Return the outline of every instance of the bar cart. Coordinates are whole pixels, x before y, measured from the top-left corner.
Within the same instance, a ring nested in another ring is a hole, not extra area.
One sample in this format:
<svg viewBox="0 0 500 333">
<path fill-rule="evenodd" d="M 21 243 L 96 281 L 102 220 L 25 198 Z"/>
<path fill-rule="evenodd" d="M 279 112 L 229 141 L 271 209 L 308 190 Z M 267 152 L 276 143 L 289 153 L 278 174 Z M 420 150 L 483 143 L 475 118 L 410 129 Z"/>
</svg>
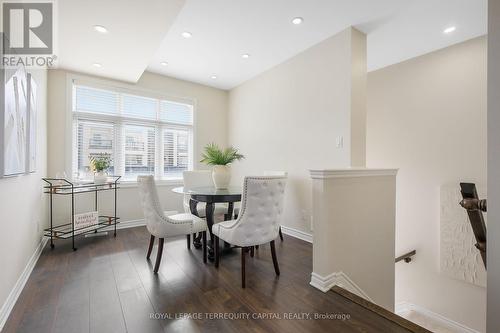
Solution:
<svg viewBox="0 0 500 333">
<path fill-rule="evenodd" d="M 105 183 L 96 183 L 92 182 L 80 183 L 72 182 L 66 179 L 60 178 L 42 178 L 48 185 L 44 186 L 44 193 L 49 194 L 50 227 L 44 230 L 44 235 L 50 238 L 50 246 L 54 249 L 54 239 L 72 239 L 72 248 L 76 252 L 75 241 L 75 237 L 92 233 L 97 233 L 98 230 L 105 228 L 113 227 L 114 231 L 114 235 L 116 238 L 116 229 L 119 219 L 117 216 L 117 191 L 119 188 L 119 180 L 122 176 L 109 176 Z M 103 191 L 114 191 L 114 216 L 99 215 L 96 223 L 88 226 L 80 227 L 75 227 L 75 198 L 76 194 L 94 193 L 95 199 L 94 205 L 95 211 L 98 211 L 98 192 Z M 55 226 L 53 224 L 53 197 L 56 195 L 67 195 L 71 196 L 71 222 Z"/>
</svg>

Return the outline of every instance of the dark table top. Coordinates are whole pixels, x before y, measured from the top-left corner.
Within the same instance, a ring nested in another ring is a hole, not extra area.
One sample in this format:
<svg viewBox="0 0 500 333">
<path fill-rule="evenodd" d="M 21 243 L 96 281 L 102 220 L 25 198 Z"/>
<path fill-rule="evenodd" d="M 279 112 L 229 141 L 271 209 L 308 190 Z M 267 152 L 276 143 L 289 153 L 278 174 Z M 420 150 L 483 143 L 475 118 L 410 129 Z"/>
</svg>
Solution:
<svg viewBox="0 0 500 333">
<path fill-rule="evenodd" d="M 183 188 L 185 187 L 177 187 L 171 190 L 174 192 L 181 194 L 198 195 L 217 196 L 238 195 L 242 195 L 242 188 L 239 186 L 231 186 L 226 189 L 217 189 L 214 187 L 199 187 L 188 189 Z"/>
</svg>

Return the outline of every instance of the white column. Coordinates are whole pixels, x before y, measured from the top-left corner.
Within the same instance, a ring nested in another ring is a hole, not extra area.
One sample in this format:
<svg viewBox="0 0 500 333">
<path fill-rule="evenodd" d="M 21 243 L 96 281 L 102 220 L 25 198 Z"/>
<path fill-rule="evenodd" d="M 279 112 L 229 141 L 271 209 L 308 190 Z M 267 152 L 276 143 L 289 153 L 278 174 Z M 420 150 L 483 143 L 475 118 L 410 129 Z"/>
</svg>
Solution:
<svg viewBox="0 0 500 333">
<path fill-rule="evenodd" d="M 312 180 L 313 242 L 313 268 L 311 285 L 325 292 L 336 284 L 387 309 L 393 311 L 394 307 L 395 241 L 396 181 L 397 169 L 380 169 L 350 168 L 352 169 L 310 170 Z"/>
</svg>

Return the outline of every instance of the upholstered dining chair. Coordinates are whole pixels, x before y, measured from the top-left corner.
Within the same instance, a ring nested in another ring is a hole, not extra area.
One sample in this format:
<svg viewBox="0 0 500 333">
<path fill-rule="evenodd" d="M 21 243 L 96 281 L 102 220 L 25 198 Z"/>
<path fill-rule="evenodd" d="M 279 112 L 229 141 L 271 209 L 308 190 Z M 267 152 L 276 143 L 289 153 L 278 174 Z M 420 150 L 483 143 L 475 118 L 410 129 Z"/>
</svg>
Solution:
<svg viewBox="0 0 500 333">
<path fill-rule="evenodd" d="M 264 176 L 274 176 L 287 177 L 288 175 L 289 174 L 285 171 L 264 171 Z M 240 205 L 236 205 L 234 209 L 236 218 L 239 214 L 240 208 Z M 281 241 L 283 241 L 284 240 L 281 228 L 281 225 L 279 228 L 279 236 Z"/>
<path fill-rule="evenodd" d="M 168 237 L 173 237 L 181 235 L 189 235 L 200 232 L 202 233 L 203 261 L 205 264 L 207 260 L 207 243 L 206 234 L 207 226 L 206 221 L 196 216 L 189 213 L 176 214 L 172 215 L 166 215 L 162 209 L 159 199 L 153 176 L 138 176 L 137 179 L 141 204 L 146 222 L 147 229 L 151 235 L 150 242 L 146 258 L 149 260 L 154 243 L 155 237 L 159 238 L 158 249 L 154 271 L 155 275 L 158 272 L 163 251 L 164 239 Z"/>
<path fill-rule="evenodd" d="M 278 236 L 283 209 L 284 196 L 286 181 L 286 177 L 282 176 L 256 176 L 254 177 L 245 177 L 243 186 L 242 203 L 240 213 L 237 219 L 219 223 L 214 225 L 212 229 L 215 239 L 215 266 L 218 267 L 220 259 L 219 239 L 241 248 L 241 268 L 242 288 L 245 288 L 245 256 L 248 251 L 256 246 L 264 244 L 269 242 L 275 271 L 276 275 L 280 276 L 280 272 L 275 249 L 275 240 Z"/>
<path fill-rule="evenodd" d="M 212 172 L 208 170 L 195 170 L 191 171 L 183 171 L 183 184 L 184 188 L 188 190 L 199 187 L 213 187 L 214 185 L 212 178 Z M 227 213 L 227 205 L 220 204 L 216 204 L 214 214 L 215 220 L 224 220 L 219 217 L 222 217 Z M 190 194 L 184 194 L 183 203 L 185 212 L 190 213 Z M 199 217 L 205 217 L 205 203 L 199 202 L 196 207 L 197 211 Z"/>
</svg>

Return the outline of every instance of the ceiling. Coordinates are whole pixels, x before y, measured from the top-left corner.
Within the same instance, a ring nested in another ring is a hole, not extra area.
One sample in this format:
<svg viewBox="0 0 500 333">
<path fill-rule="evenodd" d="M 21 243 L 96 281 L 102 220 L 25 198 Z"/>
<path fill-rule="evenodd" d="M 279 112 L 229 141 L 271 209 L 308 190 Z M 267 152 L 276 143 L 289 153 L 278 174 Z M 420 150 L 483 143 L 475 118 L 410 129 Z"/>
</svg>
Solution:
<svg viewBox="0 0 500 333">
<path fill-rule="evenodd" d="M 158 0 L 106 0 L 64 0 L 59 2 L 59 66 L 83 72 L 132 82 L 136 82 L 145 70 L 224 89 L 230 89 L 288 59 L 315 44 L 352 25 L 368 35 L 368 69 L 374 70 L 487 33 L 487 0 L 250 0 L 184 0 Z M 103 25 L 109 29 L 109 33 L 100 35 L 91 28 L 96 24 Z M 457 30 L 450 34 L 444 34 L 443 29 L 455 25 Z M 290 22 L 295 17 L 301 17 L 305 20 L 298 26 Z M 182 33 L 187 31 L 193 34 L 191 38 L 182 38 Z M 102 68 L 93 68 L 93 62 L 102 63 Z M 242 54 L 250 54 L 247 59 L 242 58 Z"/>
<path fill-rule="evenodd" d="M 57 57 L 57 67 L 134 83 L 140 78 L 184 4 L 185 0 L 60 0 L 55 2 L 56 6 L 56 38 L 55 53 Z M 94 30 L 94 25 L 101 25 L 107 28 L 108 33 L 102 34 Z M 94 63 L 101 64 L 100 68 L 94 67 Z"/>
<path fill-rule="evenodd" d="M 148 67 L 150 71 L 225 89 L 230 89 L 274 66 L 351 25 L 368 34 L 368 69 L 373 70 L 395 63 L 484 34 L 487 30 L 487 0 L 277 0 L 188 0 Z M 453 34 L 445 35 L 443 31 L 448 25 L 454 25 L 458 28 Z M 292 25 L 291 19 L 298 16 L 305 20 L 301 25 Z M 192 32 L 192 38 L 186 39 L 181 36 L 182 31 Z M 251 56 L 245 60 L 240 56 L 247 53 Z M 161 61 L 168 61 L 168 66 L 161 66 Z"/>
</svg>

